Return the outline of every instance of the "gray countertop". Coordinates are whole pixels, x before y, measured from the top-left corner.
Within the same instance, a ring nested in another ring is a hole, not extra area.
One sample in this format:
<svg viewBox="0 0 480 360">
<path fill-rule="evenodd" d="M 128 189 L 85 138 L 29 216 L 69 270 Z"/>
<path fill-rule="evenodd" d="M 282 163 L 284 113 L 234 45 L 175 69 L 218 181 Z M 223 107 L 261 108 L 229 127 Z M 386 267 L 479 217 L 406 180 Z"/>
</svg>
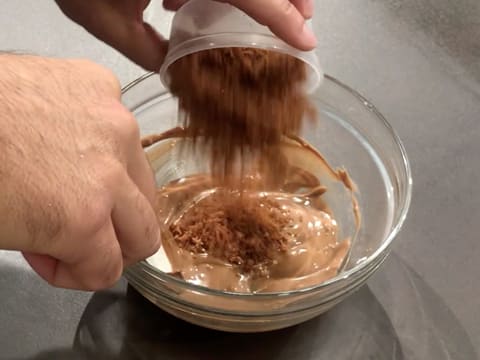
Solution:
<svg viewBox="0 0 480 360">
<path fill-rule="evenodd" d="M 352 0 L 348 1 L 318 0 L 315 27 L 320 39 L 319 52 L 325 70 L 364 95 L 376 105 L 398 132 L 406 147 L 412 165 L 414 183 L 413 200 L 408 219 L 395 245 L 393 253 L 380 272 L 370 280 L 367 286 L 324 316 L 294 328 L 256 336 L 219 333 L 197 328 L 173 319 L 154 308 L 121 282 L 112 290 L 92 294 L 53 289 L 42 282 L 29 269 L 18 253 L 0 252 L 0 359 L 7 359 L 158 359 L 198 359 L 249 358 L 251 353 L 265 359 L 316 359 L 326 356 L 337 359 L 476 359 L 480 349 L 480 235 L 474 225 L 480 221 L 480 21 L 480 2 L 476 0 Z M 25 51 L 63 57 L 87 57 L 112 69 L 125 84 L 142 74 L 141 70 L 64 18 L 56 8 L 53 1 L 3 1 L 0 14 L 0 49 Z M 170 18 L 157 6 L 148 14 L 159 31 L 166 32 Z M 241 350 L 232 354 L 232 345 Z"/>
</svg>

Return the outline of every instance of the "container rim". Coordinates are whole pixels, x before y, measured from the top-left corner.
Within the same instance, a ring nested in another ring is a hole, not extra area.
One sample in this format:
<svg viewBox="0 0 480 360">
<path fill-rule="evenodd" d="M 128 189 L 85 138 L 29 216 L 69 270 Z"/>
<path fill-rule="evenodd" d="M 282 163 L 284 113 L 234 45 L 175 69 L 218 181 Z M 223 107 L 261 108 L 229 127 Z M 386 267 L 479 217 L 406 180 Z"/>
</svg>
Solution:
<svg viewBox="0 0 480 360">
<path fill-rule="evenodd" d="M 321 67 L 315 50 L 307 51 L 300 51 L 285 43 L 279 40 L 272 35 L 259 33 L 249 33 L 247 38 L 243 32 L 225 32 L 198 36 L 179 43 L 168 49 L 168 52 L 159 72 L 163 86 L 168 89 L 170 81 L 169 80 L 168 69 L 174 62 L 183 57 L 194 53 L 211 49 L 215 49 L 233 47 L 245 47 L 268 50 L 278 52 L 292 56 L 304 62 L 308 68 L 308 75 L 305 90 L 308 94 L 312 94 L 320 85 L 324 77 L 324 73 Z"/>
</svg>

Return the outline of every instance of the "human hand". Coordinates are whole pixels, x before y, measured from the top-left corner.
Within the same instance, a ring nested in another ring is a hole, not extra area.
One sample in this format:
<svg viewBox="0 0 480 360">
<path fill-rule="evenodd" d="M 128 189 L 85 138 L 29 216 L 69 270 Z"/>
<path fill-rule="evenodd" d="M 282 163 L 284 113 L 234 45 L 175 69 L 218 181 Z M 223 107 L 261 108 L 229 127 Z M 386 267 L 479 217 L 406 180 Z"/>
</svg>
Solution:
<svg viewBox="0 0 480 360">
<path fill-rule="evenodd" d="M 141 146 L 138 126 L 132 115 L 120 102 L 120 88 L 117 80 L 108 70 L 85 60 L 56 60 L 28 56 L 0 55 L 0 189 L 0 248 L 22 251 L 27 261 L 38 274 L 54 286 L 90 290 L 96 290 L 110 286 L 120 277 L 124 267 L 154 253 L 160 246 L 158 223 L 152 207 L 155 193 L 153 174 Z"/>
<path fill-rule="evenodd" d="M 64 13 L 71 19 L 82 26 L 94 36 L 115 48 L 137 64 L 150 71 L 158 71 L 166 54 L 168 47 L 168 42 L 162 37 L 147 23 L 143 19 L 143 13 L 151 0 L 55 0 Z"/>
<path fill-rule="evenodd" d="M 65 14 L 99 39 L 107 43 L 144 68 L 151 71 L 158 71 L 166 54 L 168 47 L 168 42 L 163 38 L 148 24 L 143 21 L 143 12 L 151 0 L 55 0 Z M 313 15 L 313 0 L 218 0 L 223 2 L 227 2 L 237 7 L 261 23 L 267 26 L 278 36 L 290 44 L 302 50 L 310 50 L 316 46 L 316 38 L 304 21 Z M 163 0 L 164 7 L 169 10 L 177 10 L 189 0 Z"/>
</svg>

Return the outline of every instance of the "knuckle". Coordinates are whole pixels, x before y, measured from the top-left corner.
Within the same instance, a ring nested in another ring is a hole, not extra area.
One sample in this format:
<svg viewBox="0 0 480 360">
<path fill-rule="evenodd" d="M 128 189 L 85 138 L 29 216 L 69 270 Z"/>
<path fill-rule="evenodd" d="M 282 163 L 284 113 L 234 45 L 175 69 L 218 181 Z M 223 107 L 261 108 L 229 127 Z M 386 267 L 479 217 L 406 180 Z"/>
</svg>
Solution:
<svg viewBox="0 0 480 360">
<path fill-rule="evenodd" d="M 120 278 L 122 274 L 123 270 L 123 266 L 121 264 L 120 266 L 110 267 L 105 267 L 105 269 L 94 276 L 84 279 L 82 283 L 84 287 L 88 290 L 92 291 L 96 291 L 101 290 L 112 287 Z"/>
<path fill-rule="evenodd" d="M 98 215 L 102 217 L 107 221 L 111 221 L 112 210 L 115 202 L 115 194 L 120 182 L 122 182 L 127 174 L 126 168 L 121 161 L 121 159 L 114 158 L 110 158 L 99 164 L 99 168 L 96 175 L 96 184 L 94 185 L 96 189 L 92 194 L 91 202 L 97 202 L 97 207 Z"/>
<path fill-rule="evenodd" d="M 126 174 L 126 168 L 117 160 L 106 160 L 104 164 L 103 163 L 104 168 L 99 171 L 101 171 L 100 178 L 101 183 L 100 188 L 104 191 L 110 193 L 109 191 L 112 189 L 112 184 L 118 183 L 119 179 Z"/>
<path fill-rule="evenodd" d="M 99 191 L 93 191 L 91 196 L 83 199 L 78 207 L 67 223 L 67 230 L 69 235 L 77 239 L 88 239 L 96 234 L 110 221 L 111 213 L 111 202 L 105 193 L 106 191 Z M 103 187 L 107 187 L 109 185 L 104 183 Z"/>
<path fill-rule="evenodd" d="M 140 130 L 139 125 L 132 113 L 131 113 L 119 103 L 118 106 L 115 110 L 115 115 L 111 122 L 112 129 L 116 136 L 125 141 L 139 141 L 140 137 Z"/>
<path fill-rule="evenodd" d="M 117 267 L 116 269 L 112 269 L 112 271 L 104 272 L 101 273 L 97 278 L 93 279 L 91 284 L 90 289 L 94 291 L 105 289 L 114 286 L 121 276 L 123 271 L 123 267 Z"/>
<path fill-rule="evenodd" d="M 98 243 L 92 245 L 94 252 L 91 259 L 89 259 L 91 266 L 95 269 L 94 272 L 87 272 L 88 276 L 83 277 L 82 282 L 84 287 L 94 291 L 103 289 L 113 286 L 120 278 L 123 271 L 123 260 L 121 254 L 117 249 L 116 239 L 108 237 L 98 239 Z"/>
</svg>

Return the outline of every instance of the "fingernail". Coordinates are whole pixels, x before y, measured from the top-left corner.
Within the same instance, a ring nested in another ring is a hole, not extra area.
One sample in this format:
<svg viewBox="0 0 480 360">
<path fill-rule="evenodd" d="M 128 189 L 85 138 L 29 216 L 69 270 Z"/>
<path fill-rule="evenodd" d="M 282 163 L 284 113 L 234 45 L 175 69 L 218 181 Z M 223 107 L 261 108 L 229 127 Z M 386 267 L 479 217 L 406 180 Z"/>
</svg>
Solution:
<svg viewBox="0 0 480 360">
<path fill-rule="evenodd" d="M 317 46 L 317 39 L 312 29 L 310 28 L 306 22 L 305 22 L 303 27 L 302 30 L 301 36 L 303 40 L 305 47 L 311 49 Z"/>
</svg>

